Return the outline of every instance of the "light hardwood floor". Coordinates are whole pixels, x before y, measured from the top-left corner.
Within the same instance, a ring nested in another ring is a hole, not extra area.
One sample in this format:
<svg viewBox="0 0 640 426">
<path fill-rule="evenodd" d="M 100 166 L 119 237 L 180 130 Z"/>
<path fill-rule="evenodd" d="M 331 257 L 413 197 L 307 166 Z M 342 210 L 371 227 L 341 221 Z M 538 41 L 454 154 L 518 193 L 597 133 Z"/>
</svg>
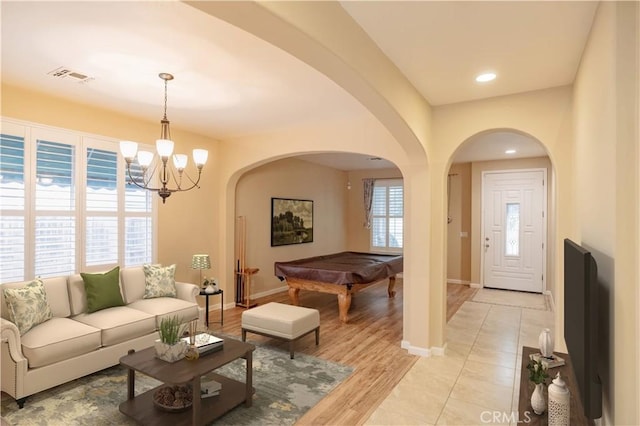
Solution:
<svg viewBox="0 0 640 426">
<path fill-rule="evenodd" d="M 402 335 L 403 289 L 402 280 L 397 279 L 395 298 L 388 299 L 386 280 L 354 295 L 349 313 L 349 324 L 342 324 L 338 317 L 337 296 L 300 290 L 300 305 L 317 309 L 320 313 L 320 344 L 317 348 L 312 334 L 296 342 L 296 351 L 353 367 L 355 372 L 301 418 L 297 424 L 302 425 L 358 425 L 364 423 L 418 359 L 400 347 Z M 464 301 L 472 297 L 476 290 L 462 285 L 448 285 L 448 320 Z M 242 308 L 225 310 L 223 327 L 212 323 L 210 329 L 239 337 Z M 288 343 L 249 333 L 250 340 L 287 349 Z M 258 304 L 273 302 L 289 303 L 287 291 L 256 300 Z M 219 311 L 211 311 L 210 321 L 219 320 Z"/>
</svg>

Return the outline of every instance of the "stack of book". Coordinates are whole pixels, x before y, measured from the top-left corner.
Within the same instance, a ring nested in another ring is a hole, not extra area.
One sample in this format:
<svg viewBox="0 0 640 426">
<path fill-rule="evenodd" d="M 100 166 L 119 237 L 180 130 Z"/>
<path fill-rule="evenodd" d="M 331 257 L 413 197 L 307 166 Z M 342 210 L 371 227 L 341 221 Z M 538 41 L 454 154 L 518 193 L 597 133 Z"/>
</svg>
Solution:
<svg viewBox="0 0 640 426">
<path fill-rule="evenodd" d="M 530 359 L 534 361 L 541 361 L 545 368 L 549 369 L 565 365 L 564 359 L 556 355 L 553 355 L 549 357 L 545 357 L 540 353 L 535 353 L 530 355 Z"/>
<path fill-rule="evenodd" d="M 201 382 L 201 397 L 204 398 L 215 396 L 219 395 L 222 386 L 221 383 L 214 381 L 209 379 L 203 378 Z"/>
<path fill-rule="evenodd" d="M 200 355 L 206 353 L 221 349 L 223 346 L 224 340 L 222 339 L 207 333 L 200 333 L 195 336 L 195 344 L 198 351 Z M 190 344 L 190 337 L 185 337 L 181 339 Z"/>
</svg>

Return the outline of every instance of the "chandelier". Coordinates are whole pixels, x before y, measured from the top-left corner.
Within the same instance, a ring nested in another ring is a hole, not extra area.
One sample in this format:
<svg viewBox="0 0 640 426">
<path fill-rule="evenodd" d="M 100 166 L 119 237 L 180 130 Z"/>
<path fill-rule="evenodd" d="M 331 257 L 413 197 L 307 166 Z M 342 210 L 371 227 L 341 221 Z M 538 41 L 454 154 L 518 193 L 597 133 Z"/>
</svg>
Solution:
<svg viewBox="0 0 640 426">
<path fill-rule="evenodd" d="M 161 132 L 160 139 L 156 140 L 156 150 L 161 163 L 154 161 L 154 153 L 147 151 L 138 151 L 138 143 L 130 141 L 120 141 L 120 150 L 127 164 L 127 172 L 129 179 L 129 183 L 153 192 L 157 192 L 162 199 L 163 204 L 170 195 L 175 192 L 187 191 L 197 187 L 200 180 L 203 167 L 208 157 L 208 151 L 203 149 L 193 149 L 193 158 L 198 174 L 195 182 L 185 171 L 188 160 L 187 154 L 176 154 L 172 155 L 175 143 L 171 140 L 170 123 L 167 117 L 167 83 L 174 78 L 172 74 L 164 73 L 158 75 L 164 82 L 165 89 L 164 94 L 164 115 L 161 121 Z M 137 156 L 137 163 L 142 171 L 142 175 L 133 176 L 131 168 Z M 183 187 L 183 174 L 189 180 L 187 187 Z M 158 185 L 154 186 L 153 178 L 156 173 Z M 173 168 L 169 163 L 169 157 L 173 157 Z"/>
</svg>

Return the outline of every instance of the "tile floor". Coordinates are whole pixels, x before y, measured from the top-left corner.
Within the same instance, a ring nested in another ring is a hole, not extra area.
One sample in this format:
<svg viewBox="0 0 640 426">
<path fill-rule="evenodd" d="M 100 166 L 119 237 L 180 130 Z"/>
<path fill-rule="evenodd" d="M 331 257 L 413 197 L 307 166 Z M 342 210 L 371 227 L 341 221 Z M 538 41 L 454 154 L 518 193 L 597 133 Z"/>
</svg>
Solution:
<svg viewBox="0 0 640 426">
<path fill-rule="evenodd" d="M 451 425 L 516 424 L 521 362 L 521 346 L 538 347 L 538 337 L 542 329 L 555 327 L 553 312 L 549 310 L 531 309 L 516 306 L 466 301 L 446 325 L 447 340 L 446 355 L 419 359 L 367 421 L 365 425 Z M 530 298 L 532 294 L 523 294 L 523 298 Z M 498 413 L 494 419 L 494 412 Z"/>
</svg>

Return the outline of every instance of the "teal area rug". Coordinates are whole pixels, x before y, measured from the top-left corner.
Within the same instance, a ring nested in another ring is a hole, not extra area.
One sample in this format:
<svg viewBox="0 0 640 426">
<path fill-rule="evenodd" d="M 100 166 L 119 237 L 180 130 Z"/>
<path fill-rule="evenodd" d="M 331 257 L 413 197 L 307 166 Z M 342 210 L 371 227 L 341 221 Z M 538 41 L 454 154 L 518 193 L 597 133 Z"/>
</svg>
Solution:
<svg viewBox="0 0 640 426">
<path fill-rule="evenodd" d="M 253 356 L 253 385 L 255 389 L 252 407 L 241 405 L 215 421 L 216 425 L 291 425 L 352 373 L 353 368 L 299 353 L 291 360 L 287 351 L 257 346 Z M 4 397 L 1 407 L 2 420 L 12 426 L 32 425 L 55 426 L 90 425 L 135 425 L 134 421 L 121 413 L 117 406 L 127 398 L 127 370 L 120 366 L 115 366 L 29 397 L 23 409 L 19 409 L 13 399 Z M 245 360 L 237 360 L 215 371 L 220 374 L 242 381 L 245 377 Z M 135 389 L 138 394 L 159 385 L 158 381 L 137 372 Z"/>
</svg>

